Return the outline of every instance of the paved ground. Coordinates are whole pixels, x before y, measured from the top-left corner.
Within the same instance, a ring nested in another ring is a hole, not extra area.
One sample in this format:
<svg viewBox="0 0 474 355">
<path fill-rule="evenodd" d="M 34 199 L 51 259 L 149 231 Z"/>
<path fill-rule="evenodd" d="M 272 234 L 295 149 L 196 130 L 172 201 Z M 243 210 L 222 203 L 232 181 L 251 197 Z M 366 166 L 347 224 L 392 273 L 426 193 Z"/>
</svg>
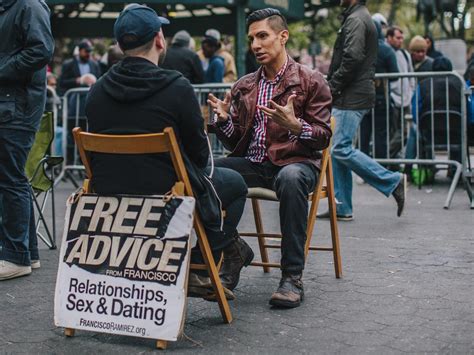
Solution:
<svg viewBox="0 0 474 355">
<path fill-rule="evenodd" d="M 276 270 L 267 275 L 257 268 L 245 269 L 232 306 L 235 321 L 230 325 L 222 324 L 217 305 L 199 300 L 190 300 L 184 338 L 180 341 L 169 345 L 169 351 L 180 353 L 335 353 L 353 354 L 430 353 L 474 354 L 474 211 L 469 210 L 468 201 L 462 187 L 457 190 L 450 210 L 442 210 L 448 187 L 447 183 L 439 183 L 431 189 L 418 190 L 411 186 L 406 213 L 402 218 L 397 218 L 393 199 L 387 199 L 366 185 L 355 185 L 355 222 L 339 223 L 340 230 L 344 277 L 335 280 L 331 255 L 323 252 L 311 255 L 304 278 L 306 294 L 304 305 L 296 310 L 271 310 L 266 302 L 278 283 L 279 274 Z M 154 342 L 150 340 L 78 331 L 76 337 L 68 339 L 53 324 L 53 299 L 58 255 L 57 251 L 42 250 L 42 267 L 30 276 L 0 283 L 0 353 L 78 354 L 123 352 L 128 353 L 146 353 L 154 351 Z M 264 209 L 268 230 L 278 230 L 278 213 L 275 204 L 265 204 Z M 329 240 L 329 223 L 320 220 L 316 225 L 315 240 L 322 244 Z M 64 214 L 62 202 L 73 189 L 66 184 L 61 184 L 57 197 L 59 214 Z M 250 228 L 252 219 L 247 210 L 241 225 L 241 230 Z M 62 231 L 62 217 L 59 222 Z"/>
</svg>

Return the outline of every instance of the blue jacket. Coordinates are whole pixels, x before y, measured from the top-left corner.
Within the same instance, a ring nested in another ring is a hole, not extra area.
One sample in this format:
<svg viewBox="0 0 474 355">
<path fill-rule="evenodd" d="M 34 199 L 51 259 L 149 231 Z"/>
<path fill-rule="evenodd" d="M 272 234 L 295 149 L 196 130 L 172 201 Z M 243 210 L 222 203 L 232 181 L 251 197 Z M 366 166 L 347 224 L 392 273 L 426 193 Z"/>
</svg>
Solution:
<svg viewBox="0 0 474 355">
<path fill-rule="evenodd" d="M 398 73 L 399 71 L 396 55 L 394 49 L 389 45 L 385 42 L 380 23 L 376 21 L 374 21 L 375 26 L 377 30 L 378 36 L 378 47 L 376 67 L 376 73 Z M 376 82 L 376 92 L 377 96 L 384 96 L 384 84 Z"/>
<path fill-rule="evenodd" d="M 207 83 L 222 83 L 223 81 L 224 74 L 225 70 L 224 59 L 219 56 L 215 55 L 209 59 L 209 64 L 208 68 L 205 73 L 205 78 L 204 82 Z"/>
<path fill-rule="evenodd" d="M 54 46 L 54 42 L 51 32 L 48 6 L 41 0 L 0 0 L 0 33 L 4 34 L 0 43 L 0 129 L 6 128 L 36 131 L 43 113 L 46 99 L 46 65 L 52 58 Z"/>
</svg>

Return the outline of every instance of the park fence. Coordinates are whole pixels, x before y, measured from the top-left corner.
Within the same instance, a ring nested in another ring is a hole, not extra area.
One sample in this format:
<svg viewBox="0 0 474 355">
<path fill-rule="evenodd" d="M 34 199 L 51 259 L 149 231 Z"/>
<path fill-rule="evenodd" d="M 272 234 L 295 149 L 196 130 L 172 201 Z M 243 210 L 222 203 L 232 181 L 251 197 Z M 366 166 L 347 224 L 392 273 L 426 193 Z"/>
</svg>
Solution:
<svg viewBox="0 0 474 355">
<path fill-rule="evenodd" d="M 473 175 L 470 163 L 468 136 L 468 114 L 474 114 L 468 110 L 474 88 L 466 88 L 463 78 L 455 72 L 427 72 L 425 73 L 410 73 L 376 74 L 377 97 L 375 108 L 369 111 L 361 124 L 361 128 L 355 142 L 358 148 L 382 164 L 408 168 L 418 173 L 418 181 L 422 171 L 427 177 L 437 169 L 446 168 L 453 178 L 443 208 L 449 208 L 460 178 L 469 196 L 471 208 L 474 208 L 472 181 Z M 82 177 L 84 168 L 72 137 L 72 128 L 79 127 L 87 131 L 87 122 L 84 111 L 88 88 L 76 88 L 67 91 L 62 98 L 62 136 L 61 140 L 62 152 L 65 159 L 60 177 L 69 179 L 78 187 L 77 179 Z M 212 121 L 213 113 L 206 102 L 210 92 L 222 100 L 227 91 L 231 89 L 231 84 L 202 84 L 193 86 L 206 124 Z M 220 157 L 228 153 L 214 135 L 210 134 L 211 147 L 214 157 Z"/>
</svg>

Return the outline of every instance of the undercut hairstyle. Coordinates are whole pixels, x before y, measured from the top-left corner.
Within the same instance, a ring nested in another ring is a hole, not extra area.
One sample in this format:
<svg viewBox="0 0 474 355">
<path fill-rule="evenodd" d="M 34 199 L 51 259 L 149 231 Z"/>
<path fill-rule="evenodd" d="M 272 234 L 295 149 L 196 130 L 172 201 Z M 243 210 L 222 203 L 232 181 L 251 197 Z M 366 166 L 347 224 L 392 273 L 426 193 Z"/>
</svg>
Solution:
<svg viewBox="0 0 474 355">
<path fill-rule="evenodd" d="M 156 37 L 152 37 L 154 38 L 150 41 L 138 47 L 131 49 L 127 50 L 123 50 L 123 53 L 127 56 L 133 56 L 146 54 L 150 51 L 153 46 Z M 127 44 L 125 43 L 136 42 L 138 38 L 134 35 L 125 35 L 121 40 L 121 42 Z"/>
<path fill-rule="evenodd" d="M 395 36 L 395 32 L 398 31 L 402 34 L 403 34 L 403 30 L 400 27 L 396 26 L 392 26 L 390 27 L 389 27 L 386 33 L 386 37 L 391 37 Z"/>
<path fill-rule="evenodd" d="M 247 32 L 250 26 L 250 25 L 256 22 L 261 21 L 267 19 L 269 25 L 272 30 L 276 32 L 284 31 L 284 30 L 288 31 L 288 25 L 285 17 L 281 14 L 279 10 L 272 8 L 266 8 L 264 9 L 257 10 L 249 14 L 246 20 Z"/>
</svg>

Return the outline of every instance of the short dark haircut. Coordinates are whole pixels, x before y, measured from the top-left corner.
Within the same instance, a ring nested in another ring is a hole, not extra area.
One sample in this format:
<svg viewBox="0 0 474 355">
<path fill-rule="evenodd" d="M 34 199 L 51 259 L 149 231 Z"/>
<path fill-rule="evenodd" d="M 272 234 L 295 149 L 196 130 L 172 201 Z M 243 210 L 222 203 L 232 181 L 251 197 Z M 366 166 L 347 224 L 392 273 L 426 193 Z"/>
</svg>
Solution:
<svg viewBox="0 0 474 355">
<path fill-rule="evenodd" d="M 134 56 L 142 54 L 145 54 L 149 52 L 153 46 L 155 39 L 154 37 L 152 40 L 138 47 L 131 49 L 128 50 L 122 49 L 123 53 L 127 56 Z M 122 42 L 126 44 L 132 42 L 134 42 L 133 43 L 137 41 L 137 36 L 135 35 L 126 35 L 122 38 Z"/>
<path fill-rule="evenodd" d="M 269 25 L 275 32 L 279 32 L 284 30 L 288 31 L 288 27 L 286 19 L 280 12 L 279 10 L 272 8 L 267 8 L 263 9 L 257 10 L 249 14 L 246 20 L 247 32 L 250 26 L 250 25 L 256 22 L 261 21 L 267 19 Z"/>
<path fill-rule="evenodd" d="M 218 40 L 211 36 L 205 36 L 202 40 L 201 44 L 207 44 L 213 48 L 219 49 L 221 46 L 219 41 Z"/>
<path fill-rule="evenodd" d="M 396 26 L 393 26 L 389 27 L 386 33 L 386 37 L 393 37 L 395 35 L 395 31 L 398 31 L 403 34 L 403 30 L 400 27 Z"/>
<path fill-rule="evenodd" d="M 428 39 L 433 43 L 434 42 L 433 37 L 431 34 L 428 33 L 423 36 L 423 37 L 425 40 Z"/>
</svg>

